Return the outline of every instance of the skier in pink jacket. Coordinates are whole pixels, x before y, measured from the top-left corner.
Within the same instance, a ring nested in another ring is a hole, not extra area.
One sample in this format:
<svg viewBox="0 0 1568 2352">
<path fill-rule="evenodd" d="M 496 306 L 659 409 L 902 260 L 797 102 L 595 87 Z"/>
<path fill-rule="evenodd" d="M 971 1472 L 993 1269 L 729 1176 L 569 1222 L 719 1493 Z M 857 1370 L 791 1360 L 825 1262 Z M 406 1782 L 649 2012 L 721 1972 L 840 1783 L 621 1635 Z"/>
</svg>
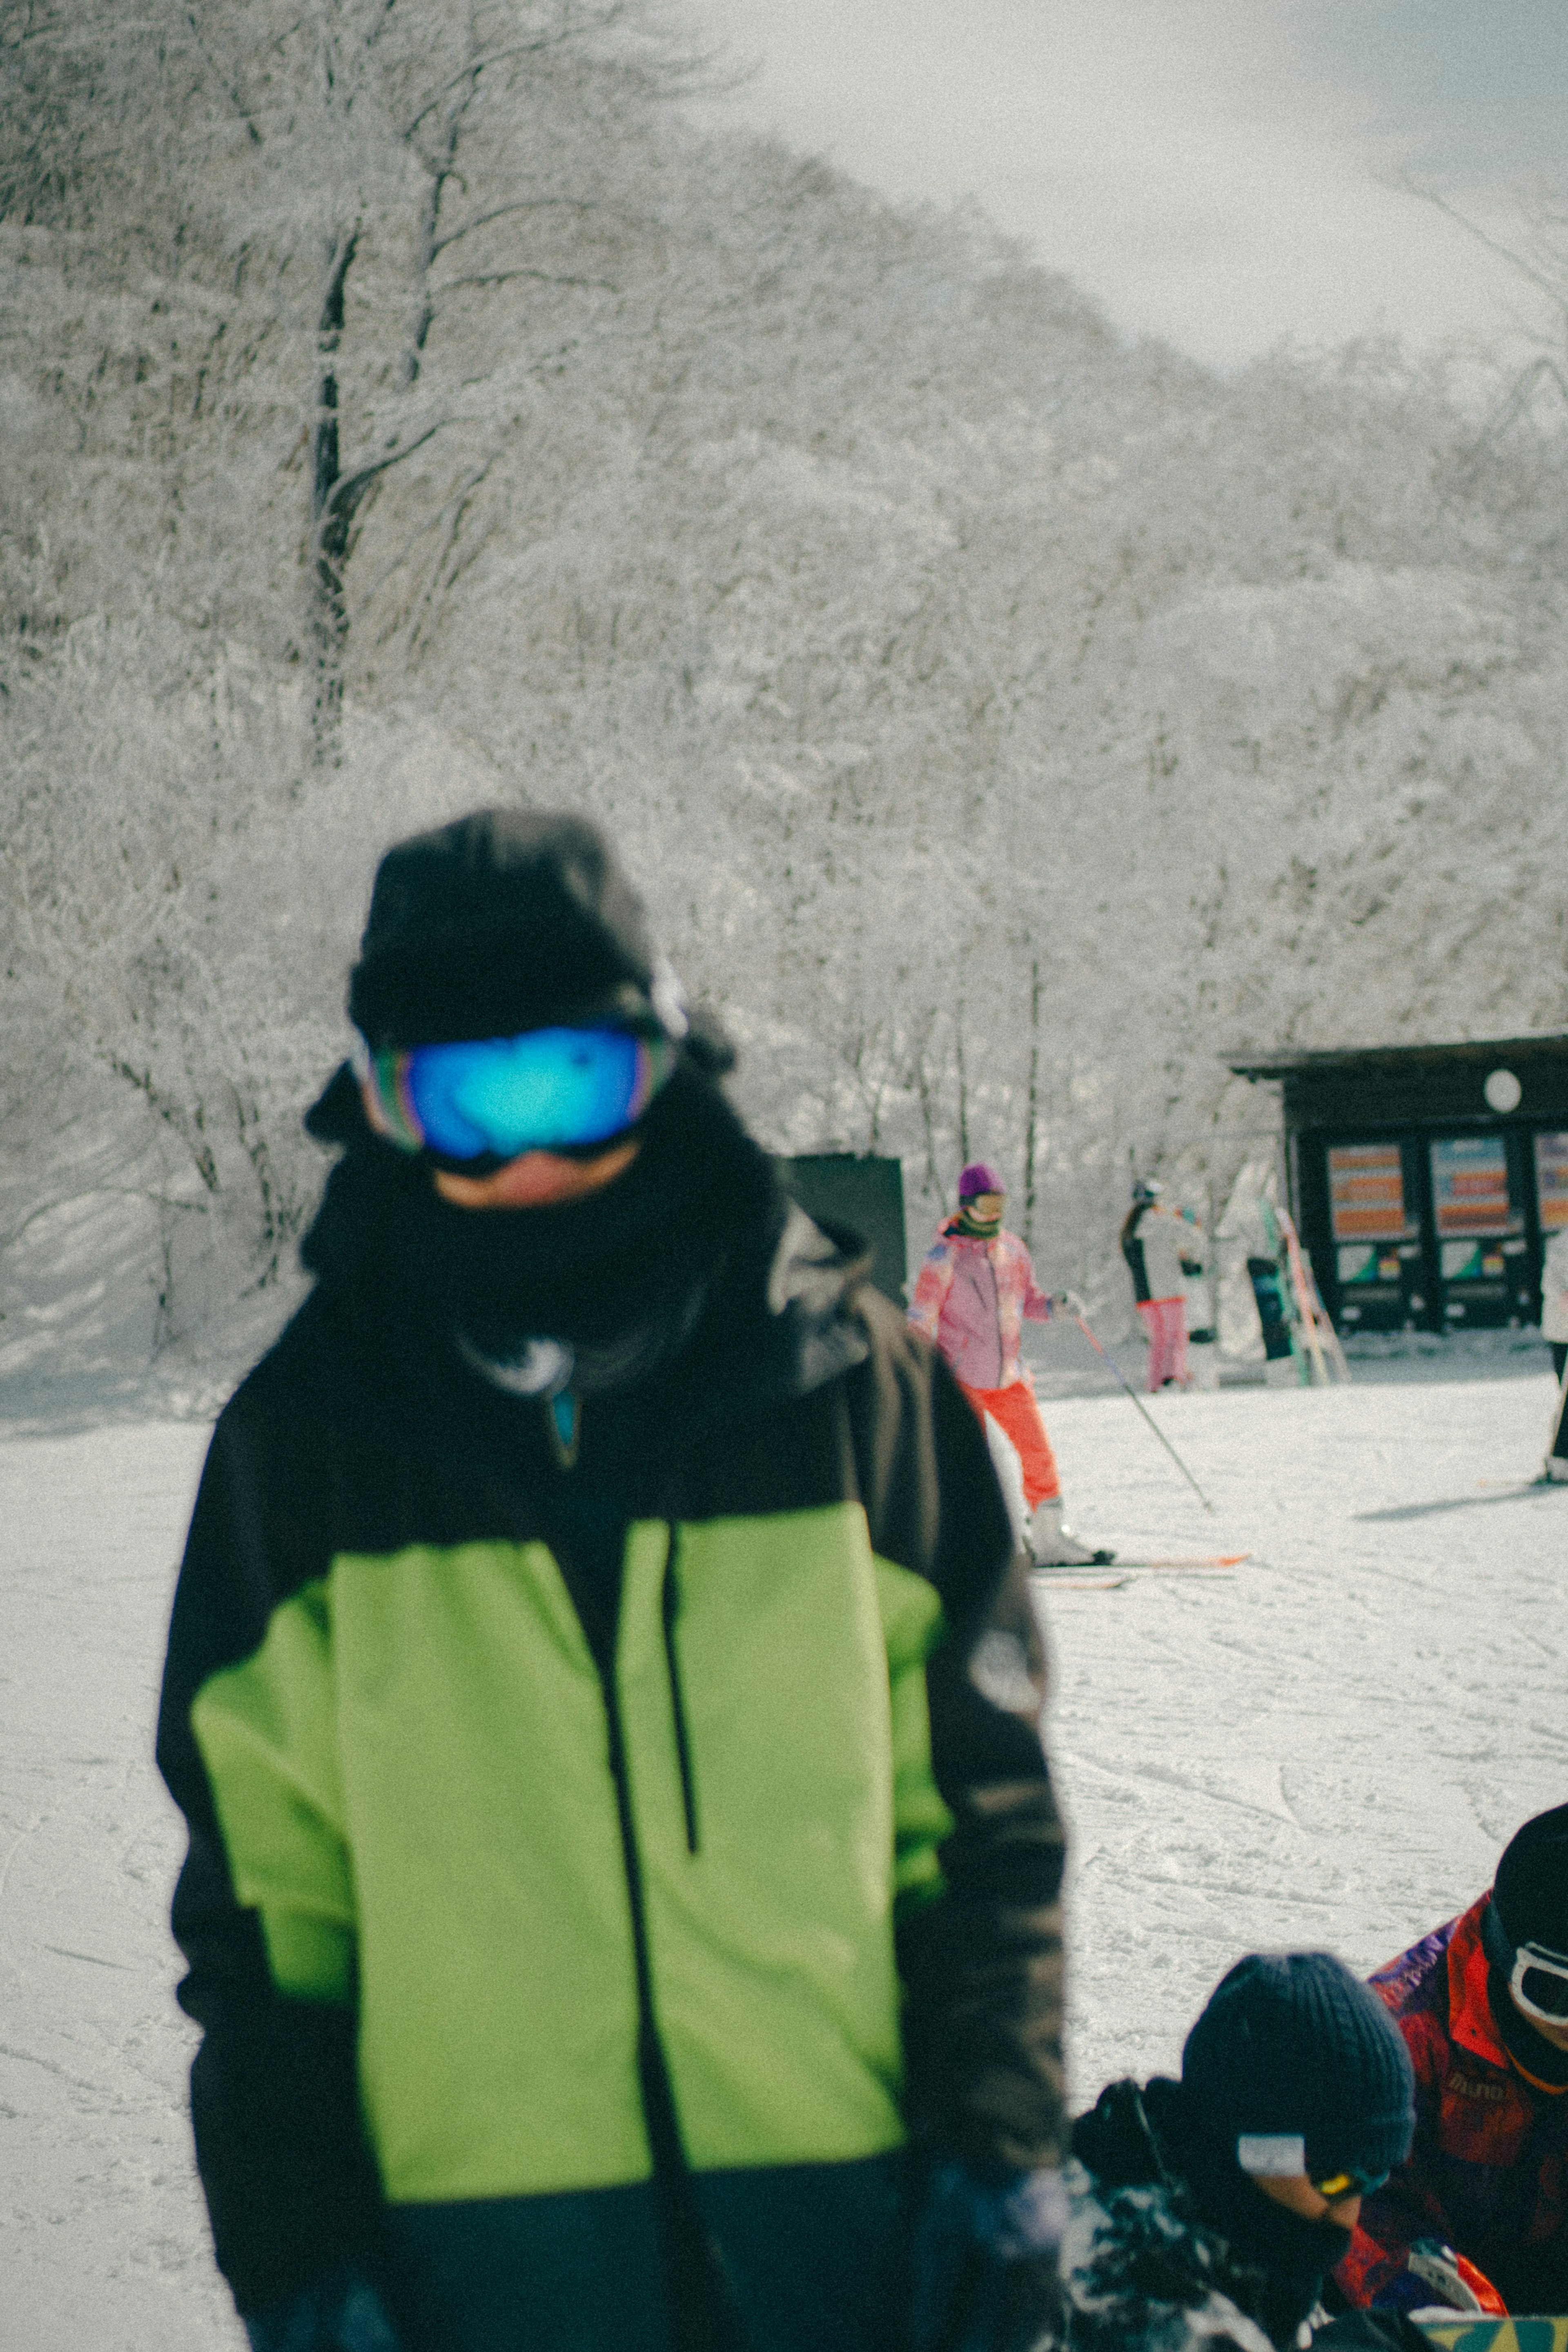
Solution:
<svg viewBox="0 0 1568 2352">
<path fill-rule="evenodd" d="M 1038 1288 L 1029 1251 L 1020 1239 L 1002 1227 L 1006 1184 L 993 1165 L 976 1161 L 961 1171 L 957 1215 L 943 1221 L 917 1277 L 908 1319 L 939 1349 L 981 1420 L 990 1419 L 1018 1454 L 1029 1520 L 1025 1538 L 1037 1564 L 1109 1564 L 1113 1551 L 1084 1546 L 1064 1524 L 1060 1476 L 1029 1376 L 1021 1362 L 1021 1321 L 1051 1319 L 1053 1301 Z"/>
</svg>

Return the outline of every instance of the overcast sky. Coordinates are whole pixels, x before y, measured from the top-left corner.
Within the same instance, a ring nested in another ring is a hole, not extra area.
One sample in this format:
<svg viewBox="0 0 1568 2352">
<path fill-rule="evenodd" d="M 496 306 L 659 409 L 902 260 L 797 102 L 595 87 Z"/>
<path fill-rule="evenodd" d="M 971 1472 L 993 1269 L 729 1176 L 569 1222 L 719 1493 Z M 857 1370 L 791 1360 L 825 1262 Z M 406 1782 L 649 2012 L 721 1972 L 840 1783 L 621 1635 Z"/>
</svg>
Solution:
<svg viewBox="0 0 1568 2352">
<path fill-rule="evenodd" d="M 1416 342 L 1507 336 L 1525 300 L 1509 272 L 1448 222 L 1395 184 L 1411 172 L 1503 228 L 1521 173 L 1568 175 L 1568 0 L 697 0 L 698 19 L 757 74 L 717 110 L 821 153 L 894 199 L 976 197 L 998 223 L 1095 297 L 1124 332 L 1155 332 L 1205 360 L 1226 365 L 1290 336 L 1322 343 L 1386 327 Z"/>
</svg>

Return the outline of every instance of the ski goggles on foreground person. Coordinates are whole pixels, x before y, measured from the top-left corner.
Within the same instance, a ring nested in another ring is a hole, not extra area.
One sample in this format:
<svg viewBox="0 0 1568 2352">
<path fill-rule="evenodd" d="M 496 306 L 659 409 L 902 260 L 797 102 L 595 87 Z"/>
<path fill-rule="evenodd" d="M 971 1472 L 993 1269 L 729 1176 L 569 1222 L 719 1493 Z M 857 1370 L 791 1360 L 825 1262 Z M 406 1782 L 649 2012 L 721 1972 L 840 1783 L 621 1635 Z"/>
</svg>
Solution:
<svg viewBox="0 0 1568 2352">
<path fill-rule="evenodd" d="M 1560 2028 L 1568 2025 L 1568 1957 L 1528 1940 L 1515 1948 L 1508 1935 L 1492 1900 L 1483 1915 L 1483 1945 L 1489 1958 L 1507 1978 L 1510 1991 L 1519 2009 L 1532 2021 Z"/>
<path fill-rule="evenodd" d="M 544 1028 L 512 1036 L 371 1051 L 356 1039 L 351 1060 L 372 1128 L 401 1150 L 465 1165 L 481 1160 L 506 1162 L 536 1149 L 570 1155 L 596 1150 L 634 1127 L 671 1076 L 678 1049 L 670 1037 L 608 1026 Z"/>
</svg>

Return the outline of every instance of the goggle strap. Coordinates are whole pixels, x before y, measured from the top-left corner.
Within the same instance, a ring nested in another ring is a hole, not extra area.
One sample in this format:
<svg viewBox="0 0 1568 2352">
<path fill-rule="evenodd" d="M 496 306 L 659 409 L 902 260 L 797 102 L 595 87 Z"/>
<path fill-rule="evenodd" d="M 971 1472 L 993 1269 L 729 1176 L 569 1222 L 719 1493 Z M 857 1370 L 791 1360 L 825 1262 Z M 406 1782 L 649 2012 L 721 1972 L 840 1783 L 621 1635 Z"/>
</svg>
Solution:
<svg viewBox="0 0 1568 2352">
<path fill-rule="evenodd" d="M 371 1078 L 375 1109 L 382 1115 L 378 1123 L 387 1138 L 402 1150 L 414 1154 L 423 1148 L 424 1138 L 407 1090 L 409 1055 L 394 1050 L 377 1051 L 371 1058 Z"/>
<path fill-rule="evenodd" d="M 1515 1958 L 1515 1949 L 1504 1928 L 1493 1897 L 1489 1895 L 1482 1916 L 1481 1927 L 1483 1948 L 1489 1960 L 1507 1977 L 1511 1972 Z"/>
</svg>

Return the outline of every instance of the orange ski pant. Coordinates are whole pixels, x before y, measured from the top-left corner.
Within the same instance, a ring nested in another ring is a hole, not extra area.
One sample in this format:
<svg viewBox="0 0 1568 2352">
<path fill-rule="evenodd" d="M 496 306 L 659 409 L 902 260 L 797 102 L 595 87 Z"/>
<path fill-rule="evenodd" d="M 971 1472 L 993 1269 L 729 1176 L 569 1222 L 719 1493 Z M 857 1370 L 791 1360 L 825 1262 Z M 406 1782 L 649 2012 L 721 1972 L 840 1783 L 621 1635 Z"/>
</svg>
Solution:
<svg viewBox="0 0 1568 2352">
<path fill-rule="evenodd" d="M 1061 1490 L 1056 1463 L 1030 1381 L 1026 1377 L 1000 1389 L 980 1389 L 959 1383 L 977 1414 L 994 1419 L 1014 1445 L 1020 1458 L 1026 1503 L 1031 1512 L 1040 1501 L 1059 1498 Z"/>
</svg>

